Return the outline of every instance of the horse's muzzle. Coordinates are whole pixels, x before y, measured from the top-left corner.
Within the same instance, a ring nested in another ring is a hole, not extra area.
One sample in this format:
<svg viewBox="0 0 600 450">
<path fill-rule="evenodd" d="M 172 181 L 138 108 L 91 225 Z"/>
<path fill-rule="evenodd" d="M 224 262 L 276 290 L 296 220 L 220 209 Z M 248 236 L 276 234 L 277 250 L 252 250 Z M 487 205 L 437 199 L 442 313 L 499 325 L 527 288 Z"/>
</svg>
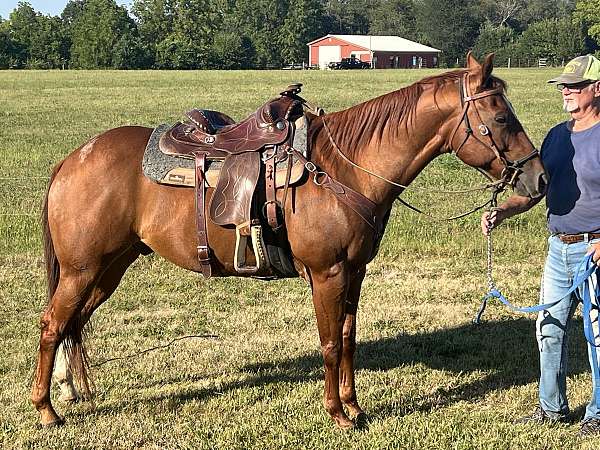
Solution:
<svg viewBox="0 0 600 450">
<path fill-rule="evenodd" d="M 525 172 L 521 173 L 517 179 L 514 188 L 515 193 L 519 195 L 536 199 L 546 194 L 548 183 L 548 178 L 546 172 L 542 171 L 541 173 L 530 175 Z"/>
</svg>

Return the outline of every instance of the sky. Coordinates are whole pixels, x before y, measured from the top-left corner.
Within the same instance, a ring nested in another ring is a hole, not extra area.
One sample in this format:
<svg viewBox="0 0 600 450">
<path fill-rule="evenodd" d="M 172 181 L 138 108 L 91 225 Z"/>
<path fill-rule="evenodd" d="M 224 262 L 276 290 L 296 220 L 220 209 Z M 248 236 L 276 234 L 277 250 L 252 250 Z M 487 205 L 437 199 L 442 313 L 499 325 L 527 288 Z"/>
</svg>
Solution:
<svg viewBox="0 0 600 450">
<path fill-rule="evenodd" d="M 68 0 L 27 0 L 28 2 L 36 11 L 46 15 L 59 16 L 68 2 Z M 0 0 L 0 16 L 4 19 L 8 19 L 10 14 L 16 7 L 19 0 Z M 132 2 L 132 0 L 116 0 L 117 4 L 129 6 Z"/>
</svg>

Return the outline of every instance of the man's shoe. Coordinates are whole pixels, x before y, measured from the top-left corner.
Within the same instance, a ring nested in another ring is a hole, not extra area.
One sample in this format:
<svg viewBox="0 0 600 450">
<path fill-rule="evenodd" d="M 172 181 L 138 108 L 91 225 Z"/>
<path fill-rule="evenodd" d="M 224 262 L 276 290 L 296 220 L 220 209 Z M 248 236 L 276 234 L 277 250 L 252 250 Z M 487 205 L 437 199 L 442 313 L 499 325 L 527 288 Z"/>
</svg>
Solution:
<svg viewBox="0 0 600 450">
<path fill-rule="evenodd" d="M 566 422 L 566 416 L 558 416 L 554 417 L 549 415 L 542 407 L 538 405 L 531 414 L 518 419 L 514 421 L 514 424 L 531 424 L 551 423 Z"/>
<path fill-rule="evenodd" d="M 581 423 L 580 432 L 579 430 L 578 436 L 583 438 L 591 436 L 600 434 L 600 419 L 596 418 L 591 418 Z"/>
</svg>

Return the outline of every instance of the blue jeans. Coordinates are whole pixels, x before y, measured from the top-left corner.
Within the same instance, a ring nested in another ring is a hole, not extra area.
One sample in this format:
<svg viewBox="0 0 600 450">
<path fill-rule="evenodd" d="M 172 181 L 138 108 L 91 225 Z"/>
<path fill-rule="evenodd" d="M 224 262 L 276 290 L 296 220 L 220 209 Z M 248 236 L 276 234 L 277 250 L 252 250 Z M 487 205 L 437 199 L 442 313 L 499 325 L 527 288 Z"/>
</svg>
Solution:
<svg viewBox="0 0 600 450">
<path fill-rule="evenodd" d="M 581 288 L 572 294 L 566 295 L 570 288 L 577 268 L 589 249 L 590 242 L 581 242 L 569 244 L 565 244 L 556 236 L 550 236 L 548 253 L 545 265 L 540 295 L 540 303 L 550 303 L 562 298 L 559 303 L 546 310 L 539 312 L 536 324 L 536 335 L 538 343 L 540 358 L 540 374 L 539 391 L 540 405 L 550 416 L 558 418 L 569 413 L 568 401 L 566 395 L 567 351 L 567 331 L 569 323 L 578 304 L 581 300 L 582 293 Z M 584 421 L 593 418 L 600 418 L 600 408 L 596 403 L 594 390 L 592 398 L 586 409 Z M 597 315 L 593 325 L 596 343 L 599 344 Z M 588 360 L 592 363 L 590 348 L 588 343 Z"/>
</svg>

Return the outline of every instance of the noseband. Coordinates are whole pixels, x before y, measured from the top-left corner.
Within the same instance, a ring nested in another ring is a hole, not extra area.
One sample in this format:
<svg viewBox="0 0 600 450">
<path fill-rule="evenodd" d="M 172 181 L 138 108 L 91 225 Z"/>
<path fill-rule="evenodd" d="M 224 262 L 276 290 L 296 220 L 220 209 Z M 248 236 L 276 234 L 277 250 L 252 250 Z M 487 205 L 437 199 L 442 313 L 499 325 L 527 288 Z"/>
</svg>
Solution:
<svg viewBox="0 0 600 450">
<path fill-rule="evenodd" d="M 454 152 L 457 157 L 464 145 L 471 136 L 476 139 L 495 154 L 496 158 L 501 161 L 504 166 L 500 179 L 502 187 L 509 186 L 514 187 L 518 176 L 525 163 L 539 155 L 539 151 L 535 149 L 528 155 L 515 161 L 508 160 L 499 150 L 492 136 L 491 132 L 482 119 L 476 105 L 476 101 L 482 98 L 495 95 L 501 95 L 508 102 L 504 97 L 503 88 L 501 87 L 475 94 L 471 94 L 468 80 L 469 74 L 467 71 L 459 81 L 459 89 L 462 109 L 461 113 L 461 117 L 453 131 L 449 141 L 451 145 L 460 126 L 464 124 L 465 134 L 464 138 L 459 146 Z M 471 104 L 472 104 L 476 116 L 480 123 L 477 127 L 480 136 L 474 134 L 468 115 L 468 111 Z M 482 173 L 489 178 L 489 175 L 482 170 L 478 169 Z"/>
</svg>

